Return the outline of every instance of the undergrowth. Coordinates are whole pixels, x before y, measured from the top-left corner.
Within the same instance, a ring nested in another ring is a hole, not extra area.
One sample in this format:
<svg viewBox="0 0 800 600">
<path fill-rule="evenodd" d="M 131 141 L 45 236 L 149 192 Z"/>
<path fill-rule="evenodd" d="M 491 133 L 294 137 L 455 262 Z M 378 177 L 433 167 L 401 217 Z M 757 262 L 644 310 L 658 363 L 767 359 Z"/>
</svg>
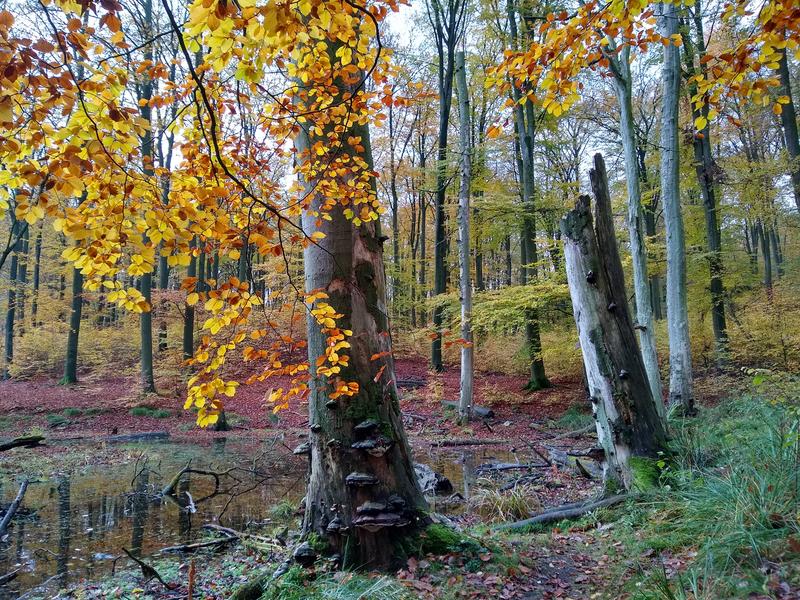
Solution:
<svg viewBox="0 0 800 600">
<path fill-rule="evenodd" d="M 800 584 L 800 524 L 798 520 L 800 481 L 800 447 L 797 418 L 783 406 L 770 404 L 758 398 L 748 397 L 725 402 L 693 419 L 672 422 L 674 458 L 661 474 L 661 487 L 628 504 L 625 516 L 616 524 L 616 532 L 634 561 L 632 582 L 634 597 L 643 600 L 742 598 Z"/>
</svg>

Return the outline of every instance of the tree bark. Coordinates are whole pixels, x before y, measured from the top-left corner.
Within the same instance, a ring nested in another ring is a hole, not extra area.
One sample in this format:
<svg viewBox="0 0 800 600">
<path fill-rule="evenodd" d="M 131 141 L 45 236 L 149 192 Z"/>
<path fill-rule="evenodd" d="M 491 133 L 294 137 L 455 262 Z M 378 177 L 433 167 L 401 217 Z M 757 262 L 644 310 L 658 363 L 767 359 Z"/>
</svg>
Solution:
<svg viewBox="0 0 800 600">
<path fill-rule="evenodd" d="M 663 204 L 666 236 L 667 280 L 667 312 L 670 358 L 669 405 L 680 405 L 686 415 L 695 414 L 692 384 L 692 367 L 687 304 L 686 267 L 684 232 L 680 203 L 678 106 L 681 70 L 678 45 L 670 44 L 663 48 L 662 82 L 661 149 L 661 197 Z M 679 17 L 676 5 L 662 2 L 659 22 L 660 34 L 668 39 L 677 34 Z"/>
<path fill-rule="evenodd" d="M 38 308 L 41 266 L 42 236 L 42 230 L 43 222 L 40 222 L 36 236 L 34 248 L 34 259 L 32 299 L 31 308 L 31 319 L 32 327 L 36 328 L 40 324 L 38 321 Z"/>
<path fill-rule="evenodd" d="M 790 75 L 787 57 L 785 50 L 780 50 L 779 71 L 781 86 L 780 93 L 788 98 L 788 102 L 782 105 L 781 119 L 786 147 L 790 163 L 789 167 L 795 201 L 799 212 L 800 210 L 800 143 L 798 136 L 797 116 L 793 100 Z"/>
<path fill-rule="evenodd" d="M 71 306 L 64 373 L 61 383 L 66 385 L 78 383 L 77 372 L 78 348 L 79 336 L 81 323 L 83 300 L 82 296 L 83 286 L 83 276 L 79 269 L 73 267 Z"/>
<path fill-rule="evenodd" d="M 461 160 L 461 175 L 458 216 L 459 226 L 459 252 L 461 299 L 461 359 L 459 413 L 459 423 L 464 424 L 469 421 L 473 402 L 473 374 L 474 370 L 473 341 L 471 324 L 472 304 L 472 284 L 470 274 L 470 211 L 472 164 L 472 146 L 470 136 L 470 104 L 466 78 L 465 53 L 459 51 L 456 55 L 456 82 L 459 105 L 459 121 Z"/>
<path fill-rule="evenodd" d="M 662 421 L 657 412 L 628 309 L 622 268 L 615 240 L 611 210 L 607 194 L 596 196 L 595 223 L 593 227 L 589 197 L 580 196 L 575 208 L 562 221 L 561 226 L 567 274 L 599 440 L 605 451 L 605 477 L 608 484 L 630 489 L 634 482 L 631 457 L 654 458 L 666 447 L 666 433 Z M 596 190 L 602 187 L 602 175 L 597 168 L 590 173 Z M 595 164 L 602 160 L 597 154 Z"/>
<path fill-rule="evenodd" d="M 644 218 L 641 200 L 637 148 L 634 126 L 632 95 L 632 81 L 630 65 L 630 47 L 626 45 L 622 50 L 618 58 L 613 57 L 615 89 L 620 109 L 620 132 L 623 149 L 628 199 L 627 212 L 627 221 L 630 243 L 638 336 L 645 368 L 653 397 L 660 417 L 665 419 L 665 409 L 662 400 L 662 386 L 658 360 L 652 311 L 651 289 L 649 284 L 644 229 Z"/>
<path fill-rule="evenodd" d="M 14 331 L 17 297 L 18 257 L 17 249 L 18 249 L 20 242 L 18 238 L 12 251 L 9 266 L 9 281 L 7 295 L 7 305 L 5 323 L 4 363 L 3 368 L 3 379 L 8 379 L 10 376 L 9 369 L 13 361 L 14 349 Z M 20 221 L 16 220 L 12 212 L 11 217 L 11 230 L 12 236 L 17 234 L 19 228 L 23 226 Z"/>
<path fill-rule="evenodd" d="M 182 340 L 183 356 L 184 360 L 188 360 L 192 358 L 194 353 L 194 324 L 195 312 L 194 307 L 184 303 L 183 335 Z M 187 269 L 187 278 L 195 278 L 197 274 L 197 265 L 198 259 L 194 252 L 197 245 L 197 239 L 196 237 L 191 240 L 190 246 L 191 256 L 189 265 Z M 195 284 L 195 291 L 200 291 L 200 287 L 198 283 Z"/>
<path fill-rule="evenodd" d="M 153 369 L 152 284 L 153 268 L 152 264 L 149 271 L 141 275 L 140 291 L 149 308 L 140 314 L 141 370 L 141 384 L 143 393 L 155 393 Z M 155 174 L 154 169 L 154 148 L 152 126 L 152 111 L 149 104 L 153 94 L 153 82 L 145 72 L 141 90 L 140 116 L 148 124 L 141 138 L 142 146 L 142 153 L 143 173 L 146 178 L 153 178 Z M 153 11 L 152 0 L 144 0 L 143 6 L 144 18 L 143 38 L 149 41 L 153 28 Z M 152 62 L 153 56 L 152 41 L 145 46 L 144 56 L 145 62 Z M 149 245 L 149 241 L 145 236 L 145 241 Z"/>
<path fill-rule="evenodd" d="M 323 289 L 329 295 L 327 301 L 341 316 L 336 327 L 352 330 L 349 364 L 338 374 L 343 380 L 360 384 L 357 394 L 330 400 L 332 382 L 326 377 L 312 375 L 310 382 L 309 415 L 310 431 L 310 472 L 303 526 L 305 534 L 317 533 L 340 556 L 344 567 L 389 569 L 403 561 L 402 542 L 426 523 L 426 503 L 417 482 L 410 450 L 403 428 L 395 379 L 386 302 L 386 281 L 379 221 L 375 220 L 356 226 L 345 217 L 341 205 L 330 210 L 330 220 L 322 219 L 318 228 L 313 212 L 318 210 L 325 199 L 316 192 L 309 207 L 303 214 L 303 228 L 308 232 L 318 230 L 327 235 L 318 244 L 308 244 L 304 251 L 305 285 L 307 292 Z M 308 318 L 307 332 L 309 361 L 313 370 L 318 358 L 325 355 L 328 339 L 314 319 Z M 360 156 L 371 168 L 372 158 L 367 125 L 354 124 L 346 134 L 359 138 L 364 149 Z M 299 161 L 311 160 L 308 150 L 316 139 L 302 128 L 295 141 Z M 372 453 L 367 450 L 355 442 L 372 442 Z M 308 190 L 316 189 L 313 181 L 308 181 Z M 371 360 L 375 354 L 383 355 L 379 360 Z"/>
<path fill-rule="evenodd" d="M 692 102 L 692 116 L 695 121 L 701 117 L 706 118 L 706 126 L 693 137 L 695 171 L 703 200 L 710 275 L 711 312 L 717 362 L 719 366 L 724 366 L 727 360 L 728 350 L 728 339 L 725 315 L 721 235 L 717 217 L 717 204 L 713 173 L 714 167 L 711 142 L 711 131 L 707 119 L 709 110 L 707 105 L 699 110 Z M 700 0 L 696 0 L 694 6 L 694 22 L 696 31 L 694 38 L 686 27 L 682 37 L 687 74 L 691 77 L 695 74 L 695 45 L 700 56 L 705 55 L 705 45 L 701 14 Z M 697 85 L 693 79 L 689 86 L 689 97 L 694 97 L 697 93 Z M 705 75 L 705 68 L 700 64 L 701 74 Z"/>
</svg>

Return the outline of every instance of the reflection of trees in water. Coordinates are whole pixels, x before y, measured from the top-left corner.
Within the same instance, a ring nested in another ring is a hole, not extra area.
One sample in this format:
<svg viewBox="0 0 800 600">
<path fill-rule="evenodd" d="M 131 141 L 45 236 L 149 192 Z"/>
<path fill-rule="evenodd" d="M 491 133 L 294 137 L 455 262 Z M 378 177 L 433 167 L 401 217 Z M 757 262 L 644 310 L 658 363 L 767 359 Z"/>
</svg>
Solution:
<svg viewBox="0 0 800 600">
<path fill-rule="evenodd" d="M 147 489 L 149 478 L 149 472 L 145 469 L 139 476 L 136 481 L 136 485 L 132 501 L 132 520 L 131 553 L 139 558 L 142 553 L 142 549 L 149 504 L 147 494 Z"/>
<path fill-rule="evenodd" d="M 69 478 L 63 478 L 59 480 L 57 488 L 58 502 L 59 538 L 57 560 L 57 573 L 60 577 L 60 585 L 64 586 L 68 583 L 69 567 L 69 563 L 72 531 L 71 524 L 71 484 Z"/>
<path fill-rule="evenodd" d="M 191 474 L 186 474 L 179 483 L 177 488 L 178 506 L 178 530 L 181 541 L 185 543 L 189 541 L 191 537 L 192 521 L 192 514 L 188 508 L 190 504 L 189 497 L 186 492 L 189 492 L 191 481 Z"/>
</svg>

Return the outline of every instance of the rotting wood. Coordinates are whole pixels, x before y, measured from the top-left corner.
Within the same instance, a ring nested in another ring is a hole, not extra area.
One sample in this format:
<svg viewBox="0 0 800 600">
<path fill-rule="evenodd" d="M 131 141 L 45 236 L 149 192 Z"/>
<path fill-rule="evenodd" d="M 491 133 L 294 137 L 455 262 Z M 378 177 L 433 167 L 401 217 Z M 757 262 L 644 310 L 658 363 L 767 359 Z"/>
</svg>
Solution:
<svg viewBox="0 0 800 600">
<path fill-rule="evenodd" d="M 188 553 L 196 551 L 203 548 L 216 547 L 229 544 L 239 540 L 238 536 L 230 535 L 226 537 L 208 541 L 184 544 L 166 547 L 158 551 L 162 554 L 173 553 Z"/>
<path fill-rule="evenodd" d="M 607 507 L 618 504 L 629 498 L 630 494 L 620 494 L 608 497 L 581 503 L 572 503 L 560 506 L 541 513 L 528 519 L 499 525 L 493 528 L 498 531 L 509 530 L 519 530 L 526 529 L 537 524 L 544 524 L 567 519 L 574 519 L 594 510 Z"/>
<path fill-rule="evenodd" d="M 4 575 L 0 575 L 0 585 L 8 583 L 14 580 L 20 573 L 22 569 L 17 569 Z"/>
<path fill-rule="evenodd" d="M 18 447 L 31 448 L 41 446 L 43 441 L 45 440 L 44 436 L 33 435 L 35 436 L 24 436 L 15 438 L 7 442 L 0 443 L 0 452 L 9 450 Z"/>
<path fill-rule="evenodd" d="M 28 488 L 29 482 L 27 479 L 23 481 L 15 498 L 9 506 L 3 517 L 0 521 L 0 538 L 5 534 L 9 524 L 17 511 Z"/>
<path fill-rule="evenodd" d="M 476 405 L 472 405 L 472 411 L 473 415 L 483 418 L 494 418 L 496 413 L 490 408 L 484 407 Z M 452 408 L 455 410 L 458 410 L 458 403 L 451 401 L 443 401 L 442 403 L 445 407 Z"/>
<path fill-rule="evenodd" d="M 482 445 L 502 445 L 511 444 L 512 441 L 500 439 L 485 439 L 474 438 L 470 439 L 447 439 L 433 442 L 433 446 L 446 447 L 469 446 Z"/>
</svg>

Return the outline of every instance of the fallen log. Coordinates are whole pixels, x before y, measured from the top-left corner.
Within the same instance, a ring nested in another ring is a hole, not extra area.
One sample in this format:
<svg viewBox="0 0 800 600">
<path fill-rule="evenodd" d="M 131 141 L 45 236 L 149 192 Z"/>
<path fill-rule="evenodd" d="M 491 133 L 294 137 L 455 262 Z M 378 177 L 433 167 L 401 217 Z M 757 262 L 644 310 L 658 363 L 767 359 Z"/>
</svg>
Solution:
<svg viewBox="0 0 800 600">
<path fill-rule="evenodd" d="M 513 530 L 523 530 L 537 524 L 544 524 L 567 519 L 574 519 L 594 510 L 611 506 L 622 502 L 630 497 L 630 494 L 620 494 L 586 502 L 566 504 L 546 511 L 527 519 L 510 523 L 501 524 L 494 527 L 496 531 Z"/>
<path fill-rule="evenodd" d="M 441 447 L 473 446 L 476 445 L 502 445 L 511 444 L 510 440 L 494 439 L 487 439 L 472 438 L 468 439 L 447 439 L 432 443 L 433 445 Z"/>
<path fill-rule="evenodd" d="M 31 448 L 40 446 L 44 440 L 44 436 L 35 435 L 31 436 L 26 436 L 18 437 L 6 442 L 0 444 L 0 452 L 12 449 L 18 447 Z"/>
<path fill-rule="evenodd" d="M 165 431 L 156 431 L 154 432 L 144 432 L 128 434 L 122 434 L 109 436 L 105 438 L 105 441 L 112 443 L 121 443 L 145 441 L 159 441 L 168 439 L 170 436 L 169 432 Z"/>
<path fill-rule="evenodd" d="M 207 523 L 202 526 L 203 529 L 220 532 L 229 536 L 244 540 L 247 539 L 255 541 L 256 543 L 274 546 L 284 547 L 286 545 L 276 538 L 269 538 L 245 532 L 238 531 L 227 527 L 211 523 Z"/>
<path fill-rule="evenodd" d="M 173 553 L 188 553 L 196 551 L 200 549 L 211 547 L 215 547 L 228 544 L 239 540 L 238 536 L 229 535 L 227 537 L 201 542 L 177 545 L 163 548 L 158 552 L 162 554 Z"/>
<path fill-rule="evenodd" d="M 4 575 L 0 575 L 0 585 L 8 583 L 14 580 L 18 576 L 22 569 L 17 569 Z"/>
<path fill-rule="evenodd" d="M 29 484 L 27 479 L 23 481 L 15 498 L 9 506 L 0 523 L 0 538 L 4 535 L 12 518 L 13 518 L 19 507 Z"/>
<path fill-rule="evenodd" d="M 484 418 L 494 418 L 495 414 L 492 409 L 476 405 L 472 405 L 472 410 L 473 414 L 479 417 Z M 443 401 L 442 404 L 449 408 L 453 408 L 454 410 L 458 410 L 458 403 L 451 401 Z"/>
<path fill-rule="evenodd" d="M 540 468 L 546 468 L 550 466 L 550 464 L 527 463 L 496 463 L 494 464 L 484 464 L 477 467 L 475 472 L 497 471 L 501 472 L 511 470 L 526 470 Z"/>
</svg>

